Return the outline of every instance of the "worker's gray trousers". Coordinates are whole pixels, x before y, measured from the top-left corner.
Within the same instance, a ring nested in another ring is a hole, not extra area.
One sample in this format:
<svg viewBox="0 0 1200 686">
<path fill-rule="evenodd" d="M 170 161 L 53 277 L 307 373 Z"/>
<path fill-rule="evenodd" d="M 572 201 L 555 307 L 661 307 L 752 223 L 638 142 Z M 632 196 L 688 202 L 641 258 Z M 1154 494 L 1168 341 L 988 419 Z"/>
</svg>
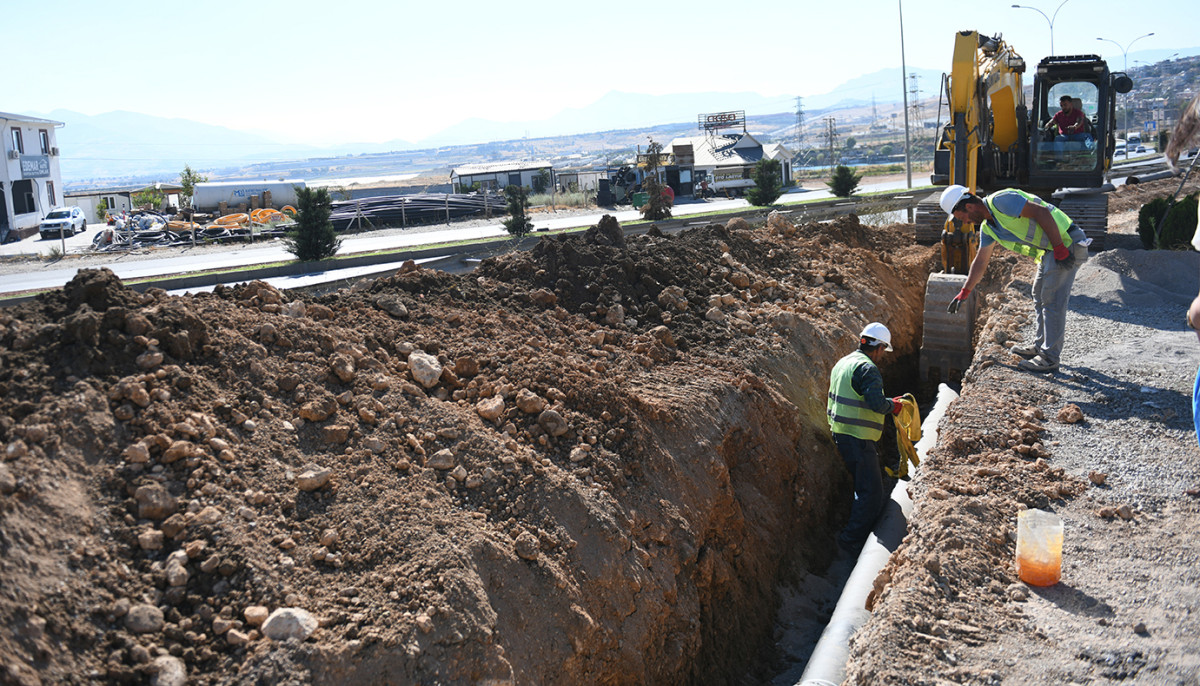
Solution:
<svg viewBox="0 0 1200 686">
<path fill-rule="evenodd" d="M 1032 289 L 1036 318 L 1036 337 L 1032 344 L 1038 347 L 1042 356 L 1055 364 L 1060 361 L 1065 336 L 1066 315 L 1071 290 L 1076 273 L 1088 258 L 1088 247 L 1080 240 L 1069 246 L 1075 258 L 1074 266 L 1068 270 L 1059 266 L 1052 254 L 1046 253 L 1038 266 Z M 1078 232 L 1082 240 L 1084 234 L 1076 228 L 1072 233 Z"/>
</svg>

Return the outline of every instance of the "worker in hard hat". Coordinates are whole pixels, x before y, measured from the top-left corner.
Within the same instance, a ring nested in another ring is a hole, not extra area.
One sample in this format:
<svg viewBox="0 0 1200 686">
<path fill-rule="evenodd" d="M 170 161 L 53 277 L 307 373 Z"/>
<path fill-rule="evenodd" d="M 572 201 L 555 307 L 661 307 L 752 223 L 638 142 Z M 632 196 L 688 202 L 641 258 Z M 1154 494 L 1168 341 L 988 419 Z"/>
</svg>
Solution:
<svg viewBox="0 0 1200 686">
<path fill-rule="evenodd" d="M 1032 289 L 1036 318 L 1036 333 L 1033 341 L 1013 346 L 1010 351 L 1023 358 L 1017 365 L 1022 369 L 1042 373 L 1054 371 L 1058 368 L 1065 336 L 1066 313 L 1071 289 L 1077 271 L 1088 258 L 1088 246 L 1092 242 L 1066 213 L 1034 195 L 1017 189 L 1005 189 L 980 198 L 961 185 L 950 185 L 941 194 L 940 205 L 952 218 L 977 225 L 980 231 L 980 246 L 970 266 L 966 283 L 946 309 L 955 314 L 982 278 L 993 250 L 998 244 L 1014 252 L 1034 258 L 1038 262 Z"/>
<path fill-rule="evenodd" d="M 889 398 L 884 395 L 882 375 L 877 365 L 885 353 L 893 350 L 890 331 L 881 323 L 875 322 L 867 325 L 860 334 L 858 348 L 838 361 L 831 371 L 827 405 L 828 421 L 839 452 L 854 482 L 854 498 L 849 521 L 836 540 L 844 551 L 855 551 L 866 540 L 882 510 L 885 500 L 882 474 L 875 443 L 882 435 L 886 414 L 899 414 L 902 404 L 899 398 Z"/>
</svg>

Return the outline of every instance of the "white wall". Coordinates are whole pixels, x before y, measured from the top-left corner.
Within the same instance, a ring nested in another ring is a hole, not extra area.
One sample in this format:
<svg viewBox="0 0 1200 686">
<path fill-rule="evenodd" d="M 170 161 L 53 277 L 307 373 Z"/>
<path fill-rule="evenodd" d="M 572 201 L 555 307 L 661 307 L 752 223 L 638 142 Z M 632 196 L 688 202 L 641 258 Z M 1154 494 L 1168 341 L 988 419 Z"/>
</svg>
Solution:
<svg viewBox="0 0 1200 686">
<path fill-rule="evenodd" d="M 64 205 L 63 187 L 58 155 L 42 154 L 40 131 L 45 130 L 48 136 L 48 149 L 57 147 L 55 124 L 44 122 L 29 122 L 12 119 L 0 119 L 3 156 L 0 166 L 0 182 L 4 183 L 5 207 L 9 226 L 15 230 L 36 228 L 42 218 L 52 207 L 47 188 L 47 181 L 52 182 L 55 190 L 55 205 Z M 14 215 L 13 182 L 25 179 L 21 159 L 11 159 L 10 152 L 14 146 L 11 132 L 14 127 L 20 129 L 23 151 L 21 155 L 34 161 L 39 157 L 48 163 L 49 175 L 44 177 L 31 178 L 34 196 L 35 211 Z"/>
</svg>

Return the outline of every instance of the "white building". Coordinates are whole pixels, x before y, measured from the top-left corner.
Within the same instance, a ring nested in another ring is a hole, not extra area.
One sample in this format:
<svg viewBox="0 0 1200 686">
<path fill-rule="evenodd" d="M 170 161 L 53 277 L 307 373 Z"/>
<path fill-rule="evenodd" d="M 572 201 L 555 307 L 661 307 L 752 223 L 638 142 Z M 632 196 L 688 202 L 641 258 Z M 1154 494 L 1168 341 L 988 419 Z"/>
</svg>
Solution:
<svg viewBox="0 0 1200 686">
<path fill-rule="evenodd" d="M 66 125 L 61 122 L 22 115 L 0 112 L 0 128 L 3 132 L 3 162 L 0 166 L 0 241 L 12 237 L 23 238 L 36 233 L 40 222 L 50 209 L 63 205 L 61 175 L 55 129 Z"/>
<path fill-rule="evenodd" d="M 115 213 L 132 210 L 134 206 L 133 197 L 148 191 L 158 191 L 162 196 L 162 202 L 154 209 L 162 211 L 180 207 L 179 193 L 183 190 L 180 184 L 156 183 L 150 185 L 127 186 L 79 191 L 65 193 L 65 204 L 79 206 L 84 212 L 89 222 L 101 223 L 105 218 L 97 210 L 102 200 L 107 211 Z"/>
<path fill-rule="evenodd" d="M 685 183 L 689 179 L 696 185 L 707 182 L 709 188 L 716 191 L 740 193 L 754 186 L 753 173 L 755 165 L 761 158 L 780 161 L 780 182 L 785 186 L 791 179 L 791 163 L 792 153 L 782 145 L 776 143 L 762 144 L 749 133 L 731 133 L 679 138 L 672 141 L 664 152 L 670 153 L 680 172 L 680 182 Z"/>
<path fill-rule="evenodd" d="M 451 182 L 456 193 L 468 192 L 476 182 L 483 188 L 494 190 L 501 190 L 509 185 L 521 186 L 536 192 L 549 191 L 549 187 L 543 187 L 542 177 L 549 173 L 549 184 L 555 182 L 551 163 L 542 161 L 518 161 L 512 162 L 489 163 L 466 165 L 452 169 Z"/>
</svg>

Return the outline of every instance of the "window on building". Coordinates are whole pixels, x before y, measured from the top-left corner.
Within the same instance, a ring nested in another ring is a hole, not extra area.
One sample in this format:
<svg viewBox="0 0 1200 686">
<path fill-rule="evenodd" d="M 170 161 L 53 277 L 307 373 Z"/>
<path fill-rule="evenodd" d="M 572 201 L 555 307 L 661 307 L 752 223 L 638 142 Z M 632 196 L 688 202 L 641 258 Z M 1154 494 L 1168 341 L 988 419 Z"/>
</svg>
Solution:
<svg viewBox="0 0 1200 686">
<path fill-rule="evenodd" d="M 47 180 L 46 184 L 49 203 L 50 207 L 53 207 L 57 206 L 57 202 L 55 194 L 54 184 L 52 180 Z"/>
<path fill-rule="evenodd" d="M 42 155 L 50 155 L 50 147 L 48 131 L 42 128 L 39 132 L 40 147 Z"/>
<path fill-rule="evenodd" d="M 20 128 L 16 127 L 11 128 L 12 149 L 20 154 L 24 154 L 21 132 Z"/>
<path fill-rule="evenodd" d="M 34 181 L 27 179 L 12 181 L 13 211 L 15 215 L 29 214 L 37 211 L 33 182 Z"/>
</svg>

